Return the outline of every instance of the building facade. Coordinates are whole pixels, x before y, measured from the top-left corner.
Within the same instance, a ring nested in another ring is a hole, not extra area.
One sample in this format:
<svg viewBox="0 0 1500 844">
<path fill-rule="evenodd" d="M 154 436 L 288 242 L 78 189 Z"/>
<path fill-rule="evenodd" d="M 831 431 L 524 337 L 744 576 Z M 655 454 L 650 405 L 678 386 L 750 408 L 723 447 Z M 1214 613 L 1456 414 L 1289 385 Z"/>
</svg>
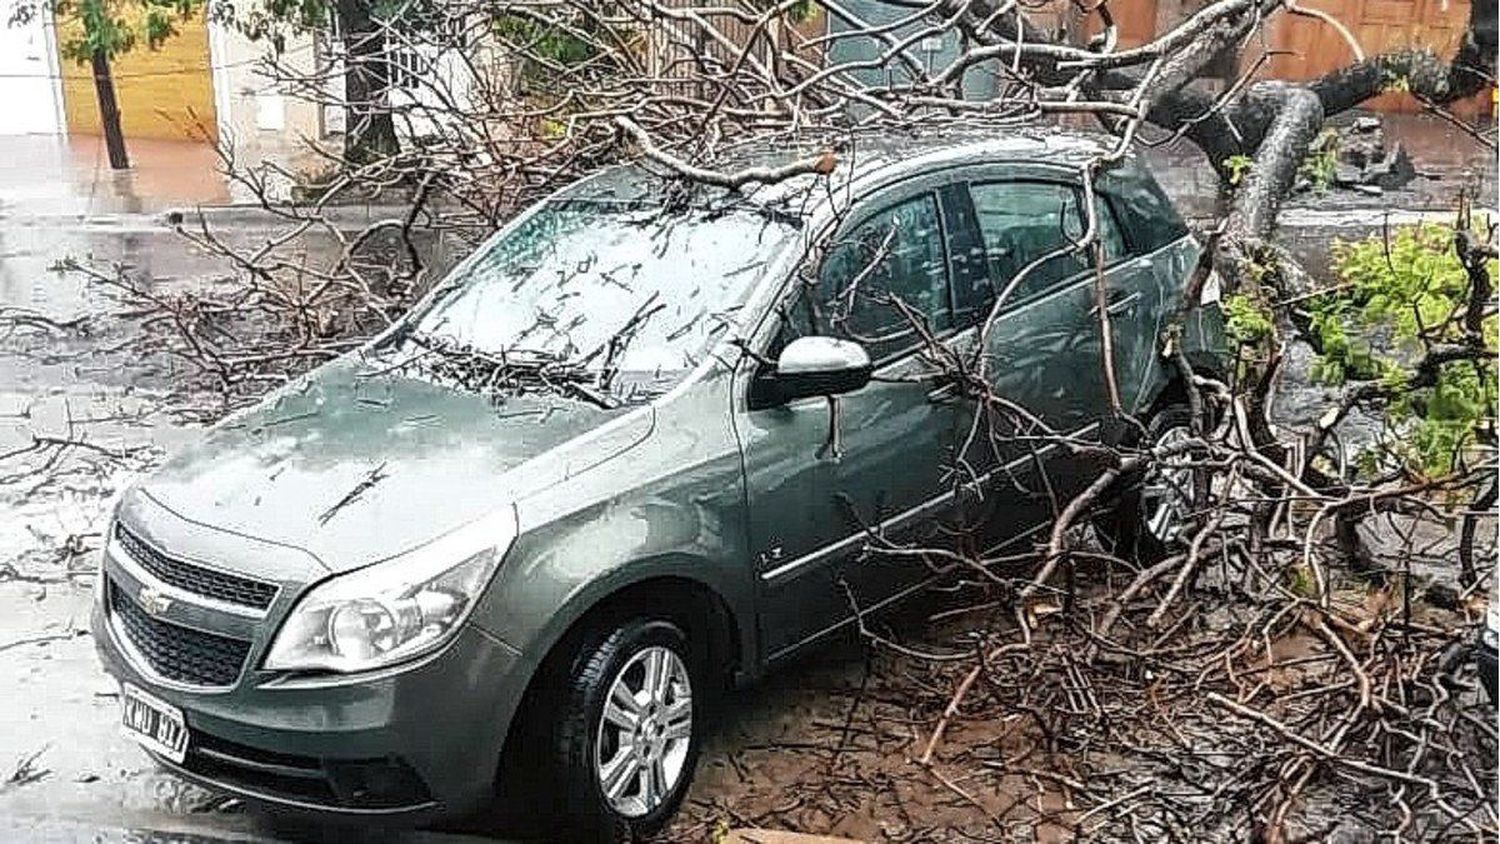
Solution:
<svg viewBox="0 0 1500 844">
<path fill-rule="evenodd" d="M 179 23 L 179 32 L 157 50 L 137 49 L 116 59 L 112 71 L 126 138 L 226 141 L 245 154 L 324 139 L 343 131 L 341 52 L 337 36 L 292 35 L 283 44 L 282 62 L 298 75 L 326 79 L 325 104 L 314 103 L 305 90 L 292 97 L 285 82 L 272 82 L 260 69 L 268 44 L 250 40 L 231 27 L 199 18 Z M 1317 16 L 1282 13 L 1269 30 L 1270 59 L 1257 71 L 1262 76 L 1295 80 L 1312 79 L 1354 59 L 1351 37 L 1367 55 L 1419 44 L 1449 55 L 1463 33 L 1471 0 L 1302 0 L 1301 6 L 1330 14 L 1346 26 L 1347 35 Z M 62 59 L 59 44 L 69 35 L 68 25 L 41 16 L 0 29 L 0 122 L 0 134 L 99 134 L 99 113 L 90 68 Z M 438 97 L 461 106 L 474 55 L 486 47 L 459 40 L 441 48 L 404 43 L 390 47 L 394 73 L 388 101 L 401 115 L 397 131 L 412 135 L 433 131 L 422 99 Z M 1204 6 L 1205 0 L 1111 0 L 1121 47 L 1138 46 Z M 841 0 L 836 4 L 812 6 L 812 14 L 794 28 L 804 38 L 895 22 L 912 14 L 912 8 L 878 0 Z M 1082 18 L 1071 0 L 1054 0 L 1031 11 L 1045 23 L 1085 40 L 1098 17 Z M 947 64 L 962 47 L 955 32 L 919 40 L 907 54 L 928 68 Z M 874 38 L 848 38 L 831 41 L 825 57 L 840 62 L 879 57 L 890 44 Z M 983 98 L 995 92 L 998 77 L 992 65 L 979 65 L 966 73 L 962 84 L 970 97 Z M 870 83 L 899 82 L 907 72 L 902 61 L 856 71 Z M 1376 110 L 1417 111 L 1422 106 L 1408 95 L 1396 90 L 1369 103 Z M 1458 105 L 1456 112 L 1470 116 L 1491 112 L 1494 100 L 1487 94 Z M 922 25 L 911 22 L 888 33 L 900 39 Z M 440 74 L 447 82 L 436 91 L 421 78 Z M 1239 71 L 1231 66 L 1216 71 L 1231 80 Z M 683 6 L 699 5 L 691 0 L 671 0 Z"/>
</svg>

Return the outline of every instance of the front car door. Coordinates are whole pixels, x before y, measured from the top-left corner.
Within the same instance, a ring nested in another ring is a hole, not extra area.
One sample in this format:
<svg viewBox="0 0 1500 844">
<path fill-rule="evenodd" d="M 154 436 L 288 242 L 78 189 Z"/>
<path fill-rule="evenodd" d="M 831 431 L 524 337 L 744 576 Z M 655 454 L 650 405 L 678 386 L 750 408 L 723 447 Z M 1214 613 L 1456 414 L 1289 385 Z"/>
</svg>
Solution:
<svg viewBox="0 0 1500 844">
<path fill-rule="evenodd" d="M 914 532 L 930 525 L 927 515 L 943 506 L 958 408 L 924 356 L 924 336 L 951 339 L 955 328 L 949 240 L 944 227 L 943 179 L 925 179 L 883 190 L 859 201 L 829 242 L 812 284 L 794 283 L 757 355 L 772 362 L 783 346 L 798 335 L 818 334 L 860 341 L 876 366 L 872 381 L 860 390 L 830 399 L 817 396 L 770 407 L 756 400 L 756 374 L 765 374 L 766 364 L 744 361 L 742 413 L 736 413 L 745 463 L 751 542 L 761 589 L 761 635 L 766 654 L 773 659 L 853 618 L 854 606 L 868 610 L 920 585 L 930 570 L 921 558 L 868 552 L 866 547 L 926 541 Z"/>
</svg>

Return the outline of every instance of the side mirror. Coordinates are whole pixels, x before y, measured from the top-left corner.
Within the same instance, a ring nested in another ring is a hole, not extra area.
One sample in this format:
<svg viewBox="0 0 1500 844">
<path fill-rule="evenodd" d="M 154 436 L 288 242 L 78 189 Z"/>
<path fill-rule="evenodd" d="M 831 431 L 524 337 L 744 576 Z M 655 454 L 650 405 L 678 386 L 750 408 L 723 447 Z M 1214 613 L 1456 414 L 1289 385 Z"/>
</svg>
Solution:
<svg viewBox="0 0 1500 844">
<path fill-rule="evenodd" d="M 812 396 L 830 396 L 858 390 L 869 382 L 873 368 L 869 356 L 862 346 L 851 341 L 819 336 L 797 338 L 786 346 L 779 358 L 772 379 L 777 399 L 781 402 Z"/>
</svg>

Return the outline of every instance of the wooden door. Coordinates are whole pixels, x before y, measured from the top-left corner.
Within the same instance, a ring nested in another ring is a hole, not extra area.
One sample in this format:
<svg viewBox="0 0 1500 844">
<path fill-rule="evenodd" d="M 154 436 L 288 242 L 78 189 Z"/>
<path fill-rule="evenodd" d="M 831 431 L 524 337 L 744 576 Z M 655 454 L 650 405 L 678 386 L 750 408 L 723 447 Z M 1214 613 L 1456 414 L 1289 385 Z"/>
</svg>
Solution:
<svg viewBox="0 0 1500 844">
<path fill-rule="evenodd" d="M 1117 51 L 1140 46 L 1152 40 L 1157 32 L 1158 0 L 1110 0 L 1108 8 L 1115 22 L 1117 34 Z M 1096 12 L 1081 13 L 1078 6 L 1070 2 L 1065 5 L 1053 3 L 1067 21 L 1070 32 L 1083 31 L 1080 41 L 1093 38 L 1102 31 L 1102 20 Z M 1089 2 L 1086 7 L 1093 9 L 1095 4 Z M 1081 27 L 1078 21 L 1082 13 Z"/>
<path fill-rule="evenodd" d="M 1464 32 L 1470 9 L 1469 0 L 1301 0 L 1300 5 L 1329 13 L 1347 27 L 1367 56 L 1414 47 L 1427 47 L 1444 59 L 1451 56 Z M 1268 76 L 1292 80 L 1313 79 L 1354 61 L 1354 55 L 1345 38 L 1332 25 L 1313 17 L 1289 14 L 1281 11 L 1272 31 L 1272 48 L 1289 52 L 1271 58 Z M 1422 111 L 1421 106 L 1412 96 L 1398 91 L 1370 100 L 1365 107 L 1383 111 Z M 1473 115 L 1486 108 L 1491 95 L 1486 91 L 1480 96 L 1456 105 L 1455 112 Z"/>
</svg>

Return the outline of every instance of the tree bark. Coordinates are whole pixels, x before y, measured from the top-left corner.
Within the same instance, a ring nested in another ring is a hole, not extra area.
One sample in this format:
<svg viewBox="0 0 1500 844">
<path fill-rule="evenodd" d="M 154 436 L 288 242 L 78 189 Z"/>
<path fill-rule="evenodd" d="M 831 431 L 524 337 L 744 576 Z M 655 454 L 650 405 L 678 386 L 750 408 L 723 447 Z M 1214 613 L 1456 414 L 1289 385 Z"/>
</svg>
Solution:
<svg viewBox="0 0 1500 844">
<path fill-rule="evenodd" d="M 1451 61 L 1444 61 L 1429 50 L 1415 49 L 1383 53 L 1332 71 L 1309 85 L 1322 101 L 1325 112 L 1335 114 L 1358 105 L 1375 94 L 1392 87 L 1404 88 L 1420 99 L 1441 105 L 1467 98 L 1494 84 L 1497 47 L 1497 16 L 1500 5 L 1492 0 L 1476 0 L 1471 6 L 1464 37 L 1457 47 Z"/>
<path fill-rule="evenodd" d="M 120 112 L 117 101 L 108 57 L 101 51 L 95 51 L 92 55 L 92 71 L 101 120 L 101 126 L 111 168 L 115 170 L 126 170 L 130 166 L 120 119 Z"/>
<path fill-rule="evenodd" d="M 354 165 L 362 165 L 396 154 L 400 148 L 387 98 L 391 74 L 384 33 L 371 13 L 370 0 L 338 0 L 336 7 L 345 49 L 345 159 Z"/>
</svg>

